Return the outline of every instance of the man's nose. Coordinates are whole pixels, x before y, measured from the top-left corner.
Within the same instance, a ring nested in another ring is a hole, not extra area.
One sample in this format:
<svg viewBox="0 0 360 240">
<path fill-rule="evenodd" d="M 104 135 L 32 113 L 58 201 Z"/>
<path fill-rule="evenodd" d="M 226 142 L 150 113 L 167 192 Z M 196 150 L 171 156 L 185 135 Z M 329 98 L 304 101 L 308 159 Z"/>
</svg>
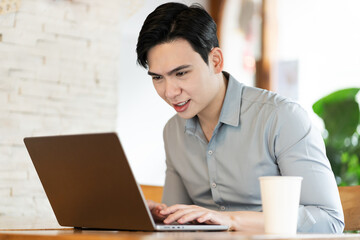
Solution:
<svg viewBox="0 0 360 240">
<path fill-rule="evenodd" d="M 172 99 L 181 94 L 181 89 L 176 82 L 170 79 L 168 80 L 166 80 L 165 93 L 165 97 L 169 99 Z"/>
</svg>

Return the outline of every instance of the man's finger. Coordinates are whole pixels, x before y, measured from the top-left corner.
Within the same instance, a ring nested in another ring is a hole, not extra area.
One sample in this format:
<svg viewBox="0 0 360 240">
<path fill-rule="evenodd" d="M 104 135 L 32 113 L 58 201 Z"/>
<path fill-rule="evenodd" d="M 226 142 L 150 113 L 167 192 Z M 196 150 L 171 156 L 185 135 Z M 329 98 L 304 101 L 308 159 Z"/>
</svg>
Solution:
<svg viewBox="0 0 360 240">
<path fill-rule="evenodd" d="M 169 215 L 164 221 L 164 223 L 168 224 L 176 221 L 180 218 L 186 214 L 190 213 L 191 212 L 195 210 L 192 208 L 185 208 L 183 209 L 177 210 L 177 211 Z"/>
<path fill-rule="evenodd" d="M 188 208 L 192 207 L 192 206 L 180 204 L 177 204 L 169 207 L 167 207 L 161 211 L 161 215 L 162 214 L 166 215 L 171 214 L 179 210 Z"/>
<path fill-rule="evenodd" d="M 193 211 L 192 211 L 184 215 L 176 221 L 181 224 L 182 224 L 190 222 L 196 220 L 200 217 L 204 215 L 204 211 L 200 211 L 197 210 Z"/>
<path fill-rule="evenodd" d="M 159 211 L 167 208 L 167 205 L 165 204 L 160 204 L 156 206 L 156 209 L 159 210 Z"/>
<path fill-rule="evenodd" d="M 213 213 L 212 212 L 208 212 L 204 214 L 197 219 L 199 223 L 215 224 L 218 224 L 218 222 Z"/>
</svg>

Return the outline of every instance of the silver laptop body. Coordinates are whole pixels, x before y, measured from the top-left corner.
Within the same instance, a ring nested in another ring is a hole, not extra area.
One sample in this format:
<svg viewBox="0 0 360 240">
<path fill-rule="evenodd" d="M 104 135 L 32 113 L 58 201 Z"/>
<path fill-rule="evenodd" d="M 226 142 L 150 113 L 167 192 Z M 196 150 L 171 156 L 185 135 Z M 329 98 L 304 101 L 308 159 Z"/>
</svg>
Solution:
<svg viewBox="0 0 360 240">
<path fill-rule="evenodd" d="M 24 138 L 25 144 L 59 224 L 63 226 L 82 228 L 125 230 L 160 231 L 216 231 L 227 230 L 228 226 L 216 225 L 156 225 L 148 208 L 140 187 L 135 179 L 120 142 L 116 133 L 100 133 L 98 134 L 89 134 L 54 136 Z"/>
</svg>

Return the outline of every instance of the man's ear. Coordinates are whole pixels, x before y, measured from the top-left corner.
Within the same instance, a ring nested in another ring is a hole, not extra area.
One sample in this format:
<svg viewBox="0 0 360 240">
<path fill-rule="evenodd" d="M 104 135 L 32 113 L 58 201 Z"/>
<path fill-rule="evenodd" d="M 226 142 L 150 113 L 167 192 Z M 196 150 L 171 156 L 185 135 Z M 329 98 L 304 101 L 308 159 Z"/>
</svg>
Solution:
<svg viewBox="0 0 360 240">
<path fill-rule="evenodd" d="M 217 74 L 222 72 L 224 64 L 223 54 L 221 49 L 218 47 L 214 47 L 211 51 L 209 55 L 209 64 L 211 64 L 214 70 L 214 73 Z"/>
</svg>

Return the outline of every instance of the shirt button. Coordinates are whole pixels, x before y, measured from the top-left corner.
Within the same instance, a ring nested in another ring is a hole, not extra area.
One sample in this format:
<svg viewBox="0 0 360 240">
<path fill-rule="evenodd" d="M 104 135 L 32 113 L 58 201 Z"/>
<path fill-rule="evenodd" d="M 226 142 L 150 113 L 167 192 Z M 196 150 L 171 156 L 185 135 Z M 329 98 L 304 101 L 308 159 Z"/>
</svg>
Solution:
<svg viewBox="0 0 360 240">
<path fill-rule="evenodd" d="M 213 151 L 211 150 L 209 150 L 208 153 L 210 155 L 212 155 Z"/>
<path fill-rule="evenodd" d="M 215 182 L 210 185 L 214 188 L 216 188 L 217 184 Z"/>
<path fill-rule="evenodd" d="M 223 211 L 227 208 L 225 206 L 221 206 L 220 209 L 221 210 Z"/>
</svg>

